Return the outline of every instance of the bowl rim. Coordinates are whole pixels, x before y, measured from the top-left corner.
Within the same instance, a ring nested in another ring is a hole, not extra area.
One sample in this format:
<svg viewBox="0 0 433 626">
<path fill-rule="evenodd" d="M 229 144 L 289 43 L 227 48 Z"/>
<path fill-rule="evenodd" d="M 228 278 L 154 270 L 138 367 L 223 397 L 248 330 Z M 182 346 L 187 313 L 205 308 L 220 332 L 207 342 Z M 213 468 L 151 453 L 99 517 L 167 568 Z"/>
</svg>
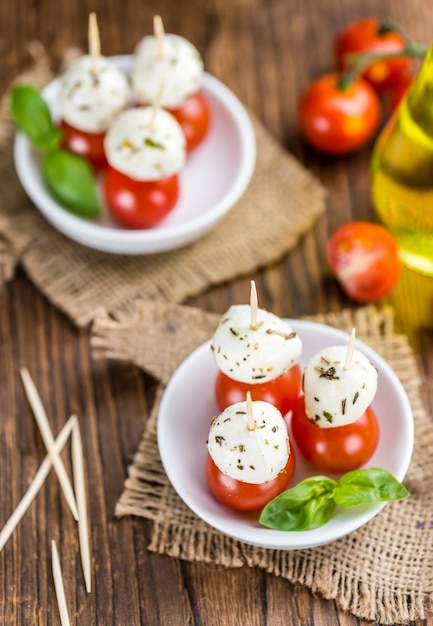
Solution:
<svg viewBox="0 0 433 626">
<path fill-rule="evenodd" d="M 325 525 L 313 530 L 307 531 L 286 532 L 268 529 L 259 526 L 245 525 L 240 534 L 236 525 L 236 533 L 230 526 L 230 517 L 236 516 L 242 519 L 242 514 L 238 514 L 227 509 L 227 520 L 224 524 L 214 515 L 196 502 L 180 483 L 179 474 L 173 469 L 165 443 L 164 430 L 167 420 L 166 406 L 171 402 L 170 398 L 177 381 L 198 357 L 205 352 L 210 354 L 210 339 L 191 352 L 175 371 L 164 391 L 160 404 L 157 425 L 157 434 L 158 448 L 164 471 L 175 490 L 187 506 L 206 523 L 224 534 L 244 543 L 264 548 L 287 550 L 312 548 L 332 542 L 363 526 L 382 510 L 388 502 L 359 506 L 356 513 L 352 509 L 340 510 L 342 520 L 332 519 Z M 400 482 L 404 479 L 412 457 L 414 442 L 414 426 L 412 409 L 404 387 L 394 371 L 382 357 L 363 341 L 356 339 L 356 345 L 384 374 L 391 382 L 402 408 L 404 431 L 404 453 L 399 460 L 398 471 L 392 472 Z M 340 340 L 346 342 L 349 338 L 349 333 L 316 321 L 287 319 L 292 328 L 300 334 L 316 329 L 322 333 L 327 332 L 332 335 L 332 341 Z"/>
<path fill-rule="evenodd" d="M 244 106 L 233 92 L 213 75 L 204 72 L 202 88 L 218 101 L 230 115 L 239 130 L 239 142 L 241 157 L 236 178 L 220 199 L 212 208 L 183 224 L 143 230 L 132 230 L 117 228 L 95 223 L 69 212 L 56 202 L 41 183 L 31 173 L 34 162 L 34 152 L 27 138 L 21 131 L 17 131 L 14 143 L 14 158 L 17 174 L 24 189 L 37 208 L 47 220 L 65 235 L 85 245 L 109 252 L 120 252 L 125 254 L 140 253 L 144 254 L 167 251 L 188 243 L 206 232 L 234 206 L 246 189 L 254 171 L 256 160 L 256 142 L 254 129 L 250 118 Z M 50 105 L 54 93 L 58 87 L 61 78 L 57 77 L 43 88 L 42 92 Z M 127 71 L 133 55 L 117 55 L 109 58 Z"/>
</svg>

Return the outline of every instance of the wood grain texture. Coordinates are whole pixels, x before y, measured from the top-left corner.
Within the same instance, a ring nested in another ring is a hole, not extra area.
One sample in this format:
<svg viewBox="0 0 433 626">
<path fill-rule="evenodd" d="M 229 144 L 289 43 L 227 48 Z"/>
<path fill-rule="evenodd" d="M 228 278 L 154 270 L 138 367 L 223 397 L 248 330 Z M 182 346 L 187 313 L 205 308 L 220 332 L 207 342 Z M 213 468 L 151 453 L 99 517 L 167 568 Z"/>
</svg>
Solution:
<svg viewBox="0 0 433 626">
<path fill-rule="evenodd" d="M 92 534 L 94 589 L 90 596 L 85 592 L 79 555 L 77 530 L 53 473 L 0 555 L 0 624 L 7 626 L 59 625 L 51 572 L 50 541 L 56 539 L 63 570 L 66 596 L 74 625 L 120 626 L 157 625 L 168 626 L 275 626 L 290 624 L 297 626 L 368 626 L 363 622 L 339 610 L 337 604 L 312 595 L 308 590 L 254 569 L 225 570 L 200 563 L 189 563 L 147 552 L 151 527 L 142 519 L 114 519 L 113 510 L 122 490 L 127 467 L 140 439 L 154 392 L 155 382 L 130 365 L 92 360 L 87 332 L 77 330 L 35 290 L 21 271 L 0 293 L 0 523 L 6 520 L 28 486 L 44 456 L 44 446 L 26 400 L 19 376 L 19 367 L 28 367 L 43 401 L 55 436 L 71 413 L 79 415 L 88 480 L 89 520 Z M 332 41 L 337 30 L 353 18 L 369 15 L 392 18 L 420 42 L 429 43 L 433 29 L 433 11 L 425 0 L 344 0 L 292 0 L 203 2 L 191 0 L 130 1 L 6 0 L 0 4 L 1 89 L 29 64 L 28 43 L 39 39 L 59 67 L 64 50 L 72 45 L 85 49 L 88 11 L 97 12 L 104 55 L 129 53 L 143 34 L 149 32 L 153 13 L 161 13 L 167 31 L 177 32 L 192 40 L 203 54 L 207 70 L 226 83 L 258 116 L 275 138 L 315 173 L 328 189 L 328 210 L 298 247 L 278 263 L 255 274 L 261 304 L 280 315 L 293 317 L 328 311 L 351 305 L 327 273 L 323 250 L 328 234 L 345 221 L 372 217 L 367 183 L 370 146 L 345 160 L 325 159 L 306 146 L 300 138 L 296 121 L 296 107 L 300 92 L 312 78 L 332 68 Z M 398 321 L 403 331 L 412 331 L 426 385 L 423 391 L 428 408 L 433 411 L 433 338 L 425 312 L 422 332 L 416 330 L 420 322 L 404 309 Z M 230 304 L 248 300 L 250 276 L 217 287 L 189 302 L 210 311 L 224 312 Z M 403 308 L 412 297 L 426 298 L 433 290 L 430 282 L 422 287 L 408 278 L 397 301 Z M 433 617 L 415 622 L 414 626 L 433 625 Z M 70 457 L 66 451 L 61 455 L 70 472 Z"/>
</svg>

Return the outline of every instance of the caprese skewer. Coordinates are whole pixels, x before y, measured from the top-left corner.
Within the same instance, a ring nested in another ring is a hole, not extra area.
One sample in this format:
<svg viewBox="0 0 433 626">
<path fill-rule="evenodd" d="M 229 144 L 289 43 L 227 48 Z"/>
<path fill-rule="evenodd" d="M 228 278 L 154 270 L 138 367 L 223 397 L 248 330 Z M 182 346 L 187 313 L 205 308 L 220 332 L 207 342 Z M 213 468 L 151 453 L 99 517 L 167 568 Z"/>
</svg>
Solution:
<svg viewBox="0 0 433 626">
<path fill-rule="evenodd" d="M 162 91 L 160 105 L 171 113 L 178 121 L 184 132 L 188 151 L 192 150 L 202 142 L 208 132 L 211 120 L 210 108 L 202 89 L 204 65 L 200 54 L 196 47 L 185 38 L 175 34 L 165 33 L 161 18 L 158 14 L 154 19 L 154 34 L 143 37 L 136 47 L 133 56 L 131 72 L 132 87 L 140 105 L 152 105 Z"/>
<path fill-rule="evenodd" d="M 163 109 L 156 106 L 129 109 L 119 114 L 110 126 L 104 140 L 104 147 L 108 163 L 103 184 L 105 199 L 112 215 L 123 225 L 129 228 L 141 229 L 155 226 L 175 207 L 179 194 L 179 173 L 185 164 L 186 156 L 185 138 L 181 128 L 173 116 Z"/>
<path fill-rule="evenodd" d="M 211 349 L 219 369 L 215 384 L 216 399 L 221 410 L 245 398 L 247 391 L 251 391 L 253 400 L 262 400 L 273 404 L 284 415 L 292 409 L 300 393 L 302 376 L 298 363 L 302 348 L 302 343 L 298 335 L 285 320 L 263 309 L 258 308 L 255 283 L 251 280 L 250 305 L 232 305 L 223 316 L 212 338 Z"/>
<path fill-rule="evenodd" d="M 369 460 L 376 449 L 379 437 L 379 428 L 377 419 L 371 405 L 377 389 L 377 370 L 361 352 L 354 348 L 355 332 L 353 330 L 348 346 L 341 345 L 331 346 L 317 352 L 310 360 L 304 370 L 303 381 L 304 395 L 299 397 L 291 418 L 291 427 L 294 440 L 303 456 L 318 470 L 333 473 L 342 473 L 358 468 Z"/>
<path fill-rule="evenodd" d="M 60 124 L 64 134 L 63 143 L 64 147 L 89 159 L 95 167 L 99 168 L 106 165 L 106 159 L 104 149 L 104 137 L 109 126 L 117 115 L 122 111 L 127 108 L 130 102 L 131 90 L 126 76 L 112 61 L 101 55 L 99 35 L 95 13 L 91 13 L 89 17 L 89 54 L 85 55 L 74 61 L 60 78 L 59 104 L 61 117 Z"/>
<path fill-rule="evenodd" d="M 269 403 L 261 401 L 252 401 L 248 391 L 246 400 L 227 407 L 221 414 L 213 418 L 207 443 L 208 455 L 206 463 L 206 475 L 211 492 L 219 501 L 236 510 L 251 511 L 259 510 L 274 497 L 286 489 L 293 475 L 295 466 L 294 454 L 291 452 L 286 424 L 279 410 Z"/>
</svg>

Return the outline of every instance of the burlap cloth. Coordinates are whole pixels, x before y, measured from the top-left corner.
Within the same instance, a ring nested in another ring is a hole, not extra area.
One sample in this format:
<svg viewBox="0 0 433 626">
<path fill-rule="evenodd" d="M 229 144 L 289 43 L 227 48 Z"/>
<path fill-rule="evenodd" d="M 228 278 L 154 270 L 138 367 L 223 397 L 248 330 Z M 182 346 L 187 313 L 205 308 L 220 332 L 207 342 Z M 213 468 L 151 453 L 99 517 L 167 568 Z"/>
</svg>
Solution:
<svg viewBox="0 0 433 626">
<path fill-rule="evenodd" d="M 279 146 L 257 120 L 253 119 L 256 136 L 258 157 L 252 180 L 245 194 L 214 230 L 193 244 L 171 252 L 146 256 L 130 256 L 112 255 L 92 250 L 69 240 L 52 228 L 28 199 L 16 176 L 12 157 L 14 129 L 9 119 L 8 100 L 5 95 L 0 113 L 0 178 L 3 190 L 0 196 L 0 282 L 11 278 L 15 266 L 19 260 L 34 284 L 78 325 L 86 325 L 91 322 L 100 306 L 112 313 L 119 309 L 130 310 L 137 298 L 181 302 L 212 285 L 226 281 L 274 261 L 293 247 L 301 235 L 309 229 L 325 206 L 323 189 L 311 174 L 293 157 Z M 32 50 L 36 65 L 20 80 L 42 85 L 52 78 L 49 60 L 40 46 L 34 44 Z"/>
<path fill-rule="evenodd" d="M 431 497 L 431 472 L 433 453 L 433 425 L 425 412 L 419 393 L 420 381 L 413 353 L 406 336 L 394 334 L 392 308 L 377 309 L 369 307 L 311 318 L 350 331 L 355 325 L 358 337 L 374 348 L 393 368 L 406 390 L 413 410 L 415 425 L 415 449 L 405 483 L 411 494 L 408 500 L 390 504 L 365 526 L 332 544 L 307 550 L 285 551 L 262 549 L 243 544 L 224 536 L 203 522 L 183 504 L 166 478 L 158 453 L 156 430 L 159 401 L 165 385 L 180 362 L 196 347 L 211 337 L 220 316 L 178 305 L 142 303 L 135 308 L 133 315 L 98 316 L 93 327 L 92 341 L 95 356 L 122 359 L 136 364 L 160 382 L 153 408 L 116 509 L 116 516 L 133 515 L 141 516 L 154 521 L 149 549 L 184 559 L 216 563 L 228 567 L 255 566 L 299 584 L 305 585 L 329 599 L 335 599 L 341 607 L 361 618 L 374 620 L 386 624 L 397 624 L 423 616 L 430 608 L 433 591 L 433 501 Z"/>
</svg>

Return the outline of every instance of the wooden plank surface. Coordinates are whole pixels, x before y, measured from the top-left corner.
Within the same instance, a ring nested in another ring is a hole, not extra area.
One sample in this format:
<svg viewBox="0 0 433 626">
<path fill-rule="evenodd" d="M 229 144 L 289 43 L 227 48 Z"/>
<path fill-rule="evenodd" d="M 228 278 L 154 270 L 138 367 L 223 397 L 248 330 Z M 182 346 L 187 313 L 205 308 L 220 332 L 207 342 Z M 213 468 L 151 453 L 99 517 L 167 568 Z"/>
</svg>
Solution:
<svg viewBox="0 0 433 626">
<path fill-rule="evenodd" d="M 87 331 L 78 330 L 43 298 L 19 269 L 15 279 L 0 292 L 0 520 L 14 509 L 46 453 L 29 408 L 19 376 L 19 367 L 28 367 L 43 400 L 55 435 L 72 412 L 79 415 L 89 482 L 89 513 L 93 539 L 94 591 L 88 596 L 83 586 L 76 528 L 53 473 L 0 556 L 0 624 L 6 626 L 59 625 L 51 572 L 50 541 L 55 538 L 59 550 L 72 623 L 82 625 L 117 625 L 275 626 L 280 624 L 350 626 L 368 624 L 340 611 L 336 605 L 286 581 L 254 569 L 227 570 L 199 563 L 188 563 L 147 552 L 151 526 L 142 519 L 115 520 L 113 513 L 129 464 L 140 439 L 156 385 L 133 366 L 92 360 Z M 332 68 L 332 41 L 338 29 L 352 19 L 368 15 L 392 18 L 419 42 L 428 43 L 433 33 L 433 13 L 429 2 L 422 0 L 274 0 L 152 1 L 95 0 L 92 4 L 67 0 L 6 0 L 0 4 L 1 91 L 28 63 L 28 43 L 39 39 L 58 65 L 65 49 L 74 45 L 85 49 L 88 11 L 97 11 L 104 55 L 129 53 L 141 36 L 149 31 L 153 13 L 162 14 L 167 31 L 176 32 L 192 40 L 202 52 L 207 70 L 227 84 L 258 116 L 273 135 L 319 177 L 328 190 L 328 210 L 293 253 L 255 275 L 262 305 L 278 314 L 293 317 L 342 308 L 350 304 L 327 273 L 323 247 L 330 232 L 345 221 L 372 217 L 367 183 L 370 146 L 345 160 L 325 159 L 306 147 L 300 138 L 296 120 L 296 107 L 300 92 L 312 78 Z M 407 314 L 397 319 L 402 329 L 411 333 L 425 380 L 424 397 L 429 410 L 433 410 L 433 339 L 431 329 L 416 330 L 421 320 Z M 223 312 L 230 304 L 248 299 L 250 276 L 215 288 L 189 302 L 210 311 Z M 429 281 L 414 285 L 408 277 L 396 302 L 402 303 L 409 288 L 421 299 L 423 327 L 429 322 L 425 299 L 433 290 Z M 415 624 L 433 624 L 432 616 Z M 61 455 L 69 469 L 69 456 Z"/>
</svg>

